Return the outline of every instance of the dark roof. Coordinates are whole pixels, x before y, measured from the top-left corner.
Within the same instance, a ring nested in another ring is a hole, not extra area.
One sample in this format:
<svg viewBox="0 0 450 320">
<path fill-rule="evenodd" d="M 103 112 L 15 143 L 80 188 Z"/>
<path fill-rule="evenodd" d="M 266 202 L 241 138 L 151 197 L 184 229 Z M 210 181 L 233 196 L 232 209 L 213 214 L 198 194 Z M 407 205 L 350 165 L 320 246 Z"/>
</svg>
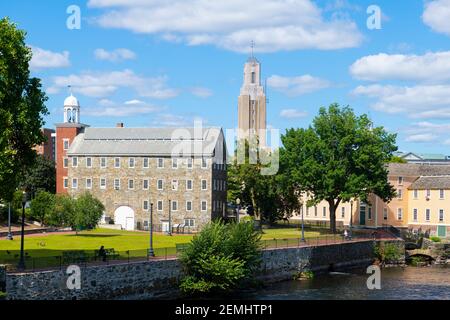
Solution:
<svg viewBox="0 0 450 320">
<path fill-rule="evenodd" d="M 414 176 L 418 177 L 423 176 L 441 176 L 450 175 L 450 165 L 426 164 L 422 164 L 408 163 L 404 164 L 400 163 L 390 163 L 388 167 L 389 175 L 396 176 Z"/>
<path fill-rule="evenodd" d="M 419 178 L 413 183 L 410 185 L 409 189 L 450 189 L 450 175 L 446 176 L 423 176 Z"/>
</svg>

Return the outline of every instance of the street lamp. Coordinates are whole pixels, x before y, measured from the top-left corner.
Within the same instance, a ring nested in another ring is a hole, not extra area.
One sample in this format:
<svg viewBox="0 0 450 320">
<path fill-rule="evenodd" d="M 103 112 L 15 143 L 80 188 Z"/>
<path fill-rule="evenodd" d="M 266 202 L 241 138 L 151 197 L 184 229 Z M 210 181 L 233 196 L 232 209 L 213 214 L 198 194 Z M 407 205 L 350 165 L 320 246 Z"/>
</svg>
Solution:
<svg viewBox="0 0 450 320">
<path fill-rule="evenodd" d="M 9 202 L 8 213 L 8 231 L 7 240 L 13 240 L 13 237 L 11 231 L 11 202 Z"/>
<path fill-rule="evenodd" d="M 149 226 L 150 232 L 150 247 L 148 253 L 148 254 L 150 257 L 154 257 L 155 256 L 153 248 L 153 203 L 151 203 L 150 206 L 150 222 Z"/>
<path fill-rule="evenodd" d="M 172 229 L 171 214 L 171 200 L 169 200 L 169 228 L 168 235 L 171 236 L 172 234 Z"/>
<path fill-rule="evenodd" d="M 352 224 L 353 208 L 353 200 L 351 200 L 350 203 L 351 206 L 350 215 L 349 237 L 350 241 L 352 238 Z"/>
<path fill-rule="evenodd" d="M 304 231 L 304 216 L 303 203 L 301 203 L 300 212 L 301 210 L 301 229 L 302 233 L 300 234 L 302 234 L 301 239 L 302 242 L 305 242 Z"/>
<path fill-rule="evenodd" d="M 241 201 L 240 198 L 237 198 L 236 201 L 237 207 L 236 218 L 236 222 L 239 223 L 240 215 L 239 217 L 240 209 L 240 205 Z"/>
<path fill-rule="evenodd" d="M 28 193 L 25 191 L 23 191 L 22 200 L 22 215 L 21 234 L 21 241 L 20 258 L 19 262 L 18 267 L 19 270 L 23 270 L 25 269 L 24 252 L 24 238 L 25 218 L 25 206 L 28 199 Z"/>
</svg>

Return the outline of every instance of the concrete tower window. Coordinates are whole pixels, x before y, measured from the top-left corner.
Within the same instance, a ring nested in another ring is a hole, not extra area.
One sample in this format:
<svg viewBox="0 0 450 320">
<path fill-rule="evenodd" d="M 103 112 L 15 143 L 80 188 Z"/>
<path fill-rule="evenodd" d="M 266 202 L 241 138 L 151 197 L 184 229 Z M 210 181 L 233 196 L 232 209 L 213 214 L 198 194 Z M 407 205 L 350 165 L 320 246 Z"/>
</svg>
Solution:
<svg viewBox="0 0 450 320">
<path fill-rule="evenodd" d="M 251 74 L 251 83 L 255 83 L 256 81 L 255 77 L 255 73 L 254 70 Z"/>
</svg>

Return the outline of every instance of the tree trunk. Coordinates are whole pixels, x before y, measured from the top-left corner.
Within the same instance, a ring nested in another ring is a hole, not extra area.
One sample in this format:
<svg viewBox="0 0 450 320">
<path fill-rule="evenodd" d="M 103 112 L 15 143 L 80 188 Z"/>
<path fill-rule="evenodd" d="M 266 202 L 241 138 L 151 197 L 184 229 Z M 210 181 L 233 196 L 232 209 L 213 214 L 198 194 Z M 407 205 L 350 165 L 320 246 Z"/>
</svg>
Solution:
<svg viewBox="0 0 450 320">
<path fill-rule="evenodd" d="M 334 235 L 336 232 L 336 205 L 334 199 L 328 201 L 329 205 L 330 219 L 330 230 Z"/>
</svg>

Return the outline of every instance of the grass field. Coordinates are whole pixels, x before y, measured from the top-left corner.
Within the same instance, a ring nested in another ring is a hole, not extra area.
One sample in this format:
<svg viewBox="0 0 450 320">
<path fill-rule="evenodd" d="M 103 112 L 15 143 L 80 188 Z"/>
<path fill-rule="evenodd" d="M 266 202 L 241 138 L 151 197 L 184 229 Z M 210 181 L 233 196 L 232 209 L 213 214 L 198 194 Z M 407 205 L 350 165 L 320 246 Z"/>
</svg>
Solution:
<svg viewBox="0 0 450 320">
<path fill-rule="evenodd" d="M 77 234 L 53 234 L 25 237 L 25 251 L 29 256 L 37 258 L 40 257 L 57 256 L 61 254 L 61 251 L 76 250 L 86 250 L 84 251 L 98 250 L 102 245 L 106 248 L 113 248 L 117 251 L 123 252 L 129 250 L 135 251 L 134 255 L 142 255 L 149 246 L 149 234 L 146 232 L 135 232 L 104 229 L 98 229 L 90 231 L 84 231 Z M 194 235 L 178 235 L 168 236 L 164 234 L 154 233 L 153 244 L 155 249 L 166 248 L 173 248 L 169 250 L 169 254 L 175 253 L 175 245 L 189 242 Z M 301 235 L 299 230 L 295 228 L 276 228 L 272 229 L 263 229 L 262 240 L 294 238 L 299 238 Z M 20 247 L 20 236 L 16 236 L 13 241 L 0 239 L 0 259 L 10 258 L 18 254 Z M 317 231 L 309 230 L 304 233 L 307 238 L 318 237 L 324 235 L 323 231 Z"/>
</svg>

